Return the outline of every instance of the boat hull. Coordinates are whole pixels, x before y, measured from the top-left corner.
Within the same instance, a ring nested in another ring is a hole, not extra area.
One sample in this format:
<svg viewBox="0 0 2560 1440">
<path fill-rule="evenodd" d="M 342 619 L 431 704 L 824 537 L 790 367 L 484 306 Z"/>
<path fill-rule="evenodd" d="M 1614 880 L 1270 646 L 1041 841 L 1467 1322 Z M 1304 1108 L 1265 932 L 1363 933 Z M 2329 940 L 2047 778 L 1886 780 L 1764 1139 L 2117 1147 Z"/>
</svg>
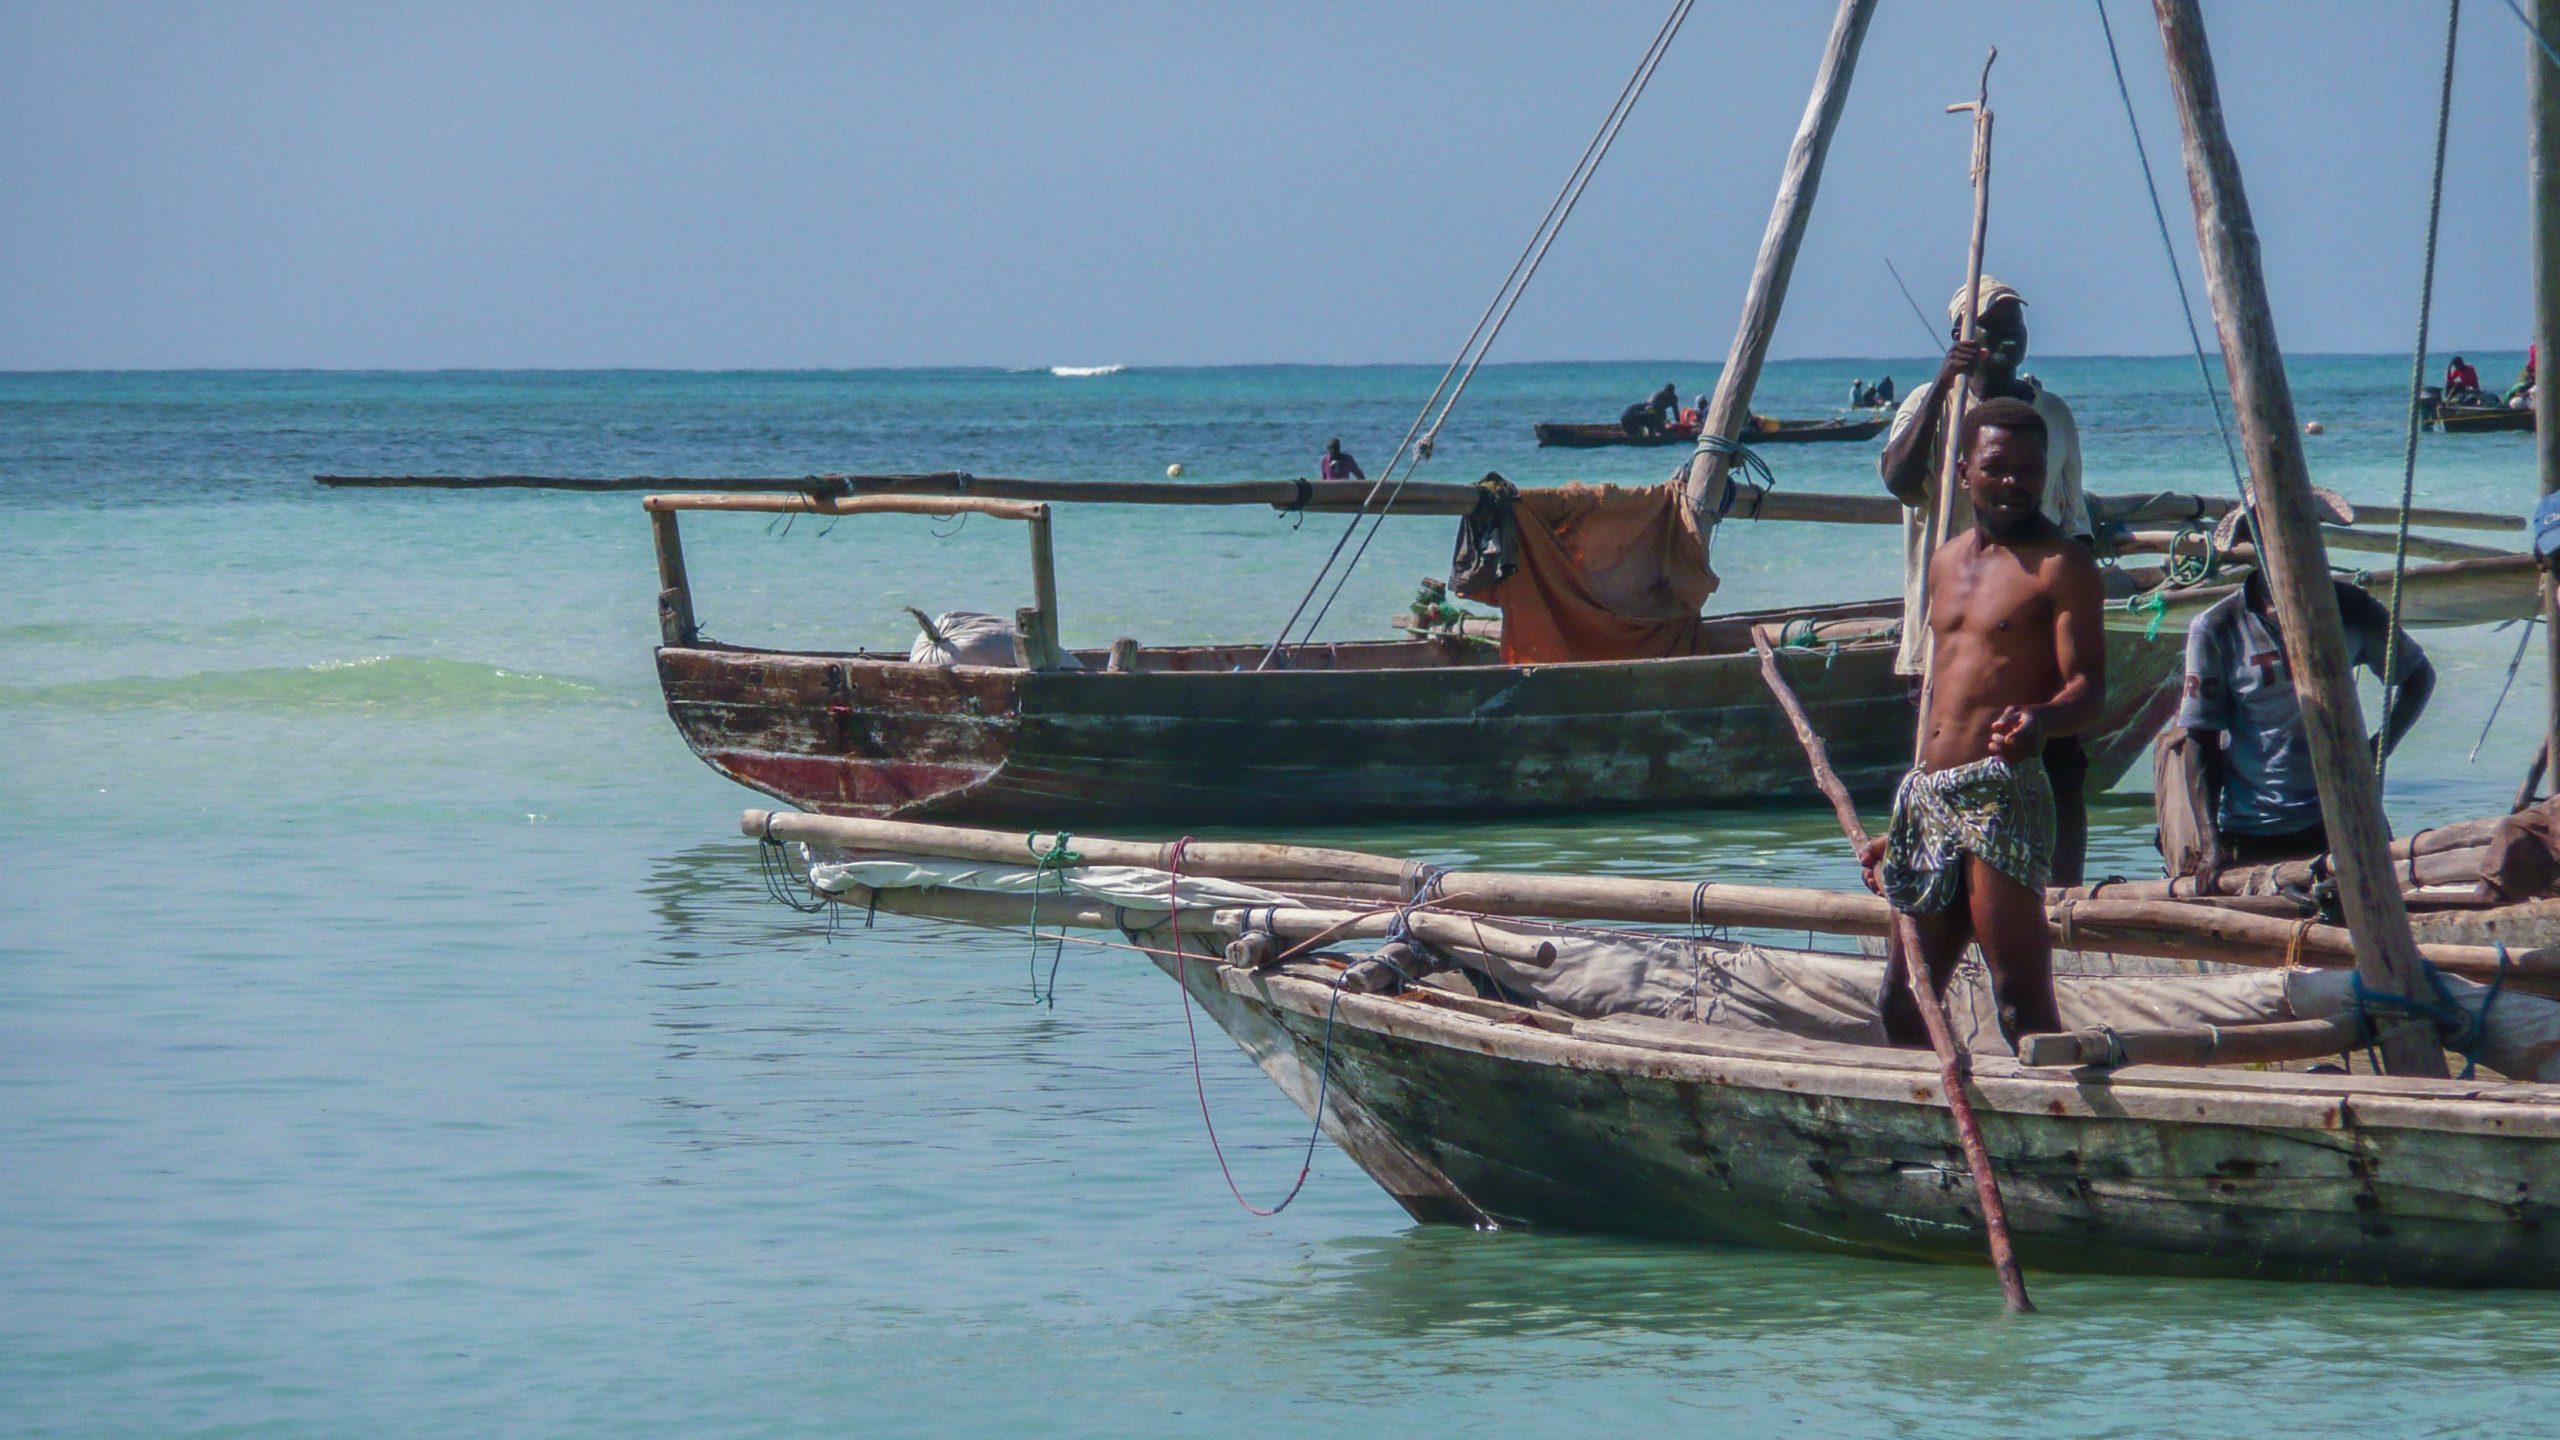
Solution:
<svg viewBox="0 0 2560 1440">
<path fill-rule="evenodd" d="M 656 657 L 671 717 L 694 751 L 720 773 L 800 808 L 833 814 L 1014 823 L 1167 820 L 1189 824 L 1503 815 L 1619 808 L 1823 805 L 1749 650 L 1676 659 L 1533 666 L 1387 663 L 1455 640 L 1308 647 L 1292 670 L 1250 670 L 1258 651 L 1211 648 L 1163 652 L 1132 673 L 941 667 L 876 656 L 799 654 L 718 647 L 663 647 Z M 1781 653 L 1784 670 L 1828 740 L 1835 769 L 1863 801 L 1884 803 L 1909 762 L 1915 718 L 1888 639 Z M 2109 636 L 2109 708 L 2089 739 L 2092 787 L 2110 786 L 2140 759 L 2173 708 L 2182 655 L 2176 637 Z"/>
<path fill-rule="evenodd" d="M 1508 1023 L 1408 998 L 1342 995 L 1327 1052 L 1325 1008 L 1334 997 L 1322 981 L 1193 962 L 1183 979 L 1195 998 L 1302 1107 L 1312 1111 L 1319 1065 L 1330 1072 L 1323 1127 L 1417 1218 L 1980 1264 L 1985 1242 L 1973 1192 L 1928 1054 L 1779 1038 L 1737 1045 L 1695 1040 L 1679 1052 L 1611 1040 L 1609 1022 Z M 2023 1261 L 2037 1269 L 2471 1286 L 2560 1286 L 2560 1104 L 2549 1086 L 2500 1086 L 2496 1101 L 2461 1083 L 2139 1067 L 2110 1074 L 2038 1071 L 1978 1060 L 1973 1096 Z"/>
<path fill-rule="evenodd" d="M 2536 428 L 2535 411 L 2530 408 L 2518 409 L 2500 405 L 2451 405 L 2437 404 L 2428 416 L 2436 429 L 2448 433 L 2474 433 L 2520 431 L 2530 432 Z"/>
</svg>

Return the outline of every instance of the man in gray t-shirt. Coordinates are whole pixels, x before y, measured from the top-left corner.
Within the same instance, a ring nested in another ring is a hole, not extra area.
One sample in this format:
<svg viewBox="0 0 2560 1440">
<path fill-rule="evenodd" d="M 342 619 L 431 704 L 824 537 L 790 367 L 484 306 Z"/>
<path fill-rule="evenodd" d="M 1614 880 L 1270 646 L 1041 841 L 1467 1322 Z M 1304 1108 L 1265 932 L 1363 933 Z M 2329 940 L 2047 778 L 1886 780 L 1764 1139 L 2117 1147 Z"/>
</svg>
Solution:
<svg viewBox="0 0 2560 1440">
<path fill-rule="evenodd" d="M 2240 590 L 2199 615 L 2188 632 L 2183 702 L 2176 723 L 2191 732 L 2213 803 L 2199 889 L 2226 866 L 2267 864 L 2319 855 L 2329 848 L 2300 705 L 2265 583 L 2253 570 Z M 2378 600 L 2352 584 L 2339 580 L 2336 589 L 2350 663 L 2383 675 L 2391 626 L 2389 612 Z M 2404 630 L 2397 652 L 2397 691 L 2384 726 L 2384 750 L 2394 747 L 2423 713 L 2436 681 L 2431 663 Z"/>
</svg>

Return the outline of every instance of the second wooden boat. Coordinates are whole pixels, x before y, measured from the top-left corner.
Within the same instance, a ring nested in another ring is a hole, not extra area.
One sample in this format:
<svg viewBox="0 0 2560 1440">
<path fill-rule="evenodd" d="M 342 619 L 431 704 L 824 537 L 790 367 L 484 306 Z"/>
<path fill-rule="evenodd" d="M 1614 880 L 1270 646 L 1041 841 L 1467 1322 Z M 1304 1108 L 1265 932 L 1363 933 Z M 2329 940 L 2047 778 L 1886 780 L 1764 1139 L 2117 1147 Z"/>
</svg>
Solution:
<svg viewBox="0 0 2560 1440">
<path fill-rule="evenodd" d="M 648 500 L 659 533 L 664 640 L 655 657 L 669 713 L 692 750 L 719 773 L 799 807 L 831 814 L 1027 823 L 1224 816 L 1230 823 L 1513 814 L 1620 808 L 1822 803 L 1762 682 L 1749 635 L 1763 624 L 1787 640 L 1786 669 L 1826 734 L 1845 781 L 1864 799 L 1886 801 L 1907 764 L 1916 723 L 1905 678 L 1894 674 L 1900 600 L 1717 616 L 1705 626 L 1705 654 L 1662 659 L 1505 666 L 1495 644 L 1469 635 L 1286 647 L 1265 667 L 1262 645 L 1121 646 L 1115 652 L 1058 650 L 1044 505 L 970 499 L 702 496 Z M 759 508 L 834 512 L 986 513 L 1033 522 L 1034 606 L 1022 612 L 1019 664 L 1008 667 L 916 663 L 903 653 L 769 650 L 700 639 L 674 524 L 679 510 Z M 2088 738 L 2091 787 L 2109 787 L 2139 759 L 2175 704 L 2182 637 L 2109 634 L 2109 707 Z"/>
</svg>

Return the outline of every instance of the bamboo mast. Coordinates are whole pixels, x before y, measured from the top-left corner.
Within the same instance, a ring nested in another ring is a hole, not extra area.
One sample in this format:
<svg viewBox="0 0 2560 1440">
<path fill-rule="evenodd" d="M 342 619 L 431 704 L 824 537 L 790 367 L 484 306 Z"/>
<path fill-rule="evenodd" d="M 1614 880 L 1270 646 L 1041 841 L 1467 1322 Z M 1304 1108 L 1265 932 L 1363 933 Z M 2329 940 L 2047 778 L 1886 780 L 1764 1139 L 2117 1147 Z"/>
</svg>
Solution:
<svg viewBox="0 0 2560 1440">
<path fill-rule="evenodd" d="M 1827 149 L 1846 104 L 1858 54 L 1876 0 L 1841 0 L 1808 102 L 1789 153 L 1734 336 L 1707 412 L 1701 419 L 1702 445 L 1689 462 L 1683 489 L 1689 512 L 1703 530 L 1721 518 L 1714 507 L 1733 462 L 1730 454 L 1705 448 L 1704 436 L 1737 439 L 1749 415 L 1749 403 L 1783 304 L 1797 252 L 1810 218 Z"/>
<path fill-rule="evenodd" d="M 2214 68 L 2197 0 L 2153 0 L 2181 121 L 2184 153 L 2206 281 L 2255 488 L 2259 546 L 2301 704 L 2343 903 L 2362 981 L 2376 990 L 2404 995 L 2430 994 L 2401 893 L 2391 877 L 2387 831 L 2356 693 L 2350 679 L 2340 618 L 2259 257 L 2257 235 L 2222 114 Z M 2395 1075 L 2445 1077 L 2443 1048 L 2427 1026 L 2395 1027 L 2382 1041 L 2385 1069 Z"/>
<path fill-rule="evenodd" d="M 2560 337 L 2560 79 L 2533 36 L 2524 46 L 2528 64 L 2532 122 L 2530 173 L 2533 223 L 2534 303 L 2533 337 L 2537 356 L 2534 402 L 2540 493 L 2546 496 L 2560 490 L 2560 394 L 2540 383 L 2538 355 Z M 2560 589 L 2546 576 L 2543 589 L 2549 691 L 2545 746 L 2537 771 L 2560 752 L 2552 743 L 2560 738 Z M 2560 34 L 2560 0 L 2535 0 L 2535 23 L 2543 37 Z M 2535 785 L 2529 779 L 2523 799 L 2531 801 Z"/>
</svg>

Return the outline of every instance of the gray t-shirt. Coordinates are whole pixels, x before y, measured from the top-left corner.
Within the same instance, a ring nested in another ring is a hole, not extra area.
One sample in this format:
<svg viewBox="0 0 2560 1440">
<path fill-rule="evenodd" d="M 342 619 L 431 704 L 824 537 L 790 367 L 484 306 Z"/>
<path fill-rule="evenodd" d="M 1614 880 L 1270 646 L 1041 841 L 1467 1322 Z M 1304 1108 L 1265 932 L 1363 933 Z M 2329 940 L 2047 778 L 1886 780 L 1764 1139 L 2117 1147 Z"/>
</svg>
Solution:
<svg viewBox="0 0 2560 1440">
<path fill-rule="evenodd" d="M 2224 832 L 2261 835 L 2297 832 L 2322 821 L 2320 798 L 2301 710 L 2288 663 L 2275 631 L 2234 592 L 2198 616 L 2188 631 L 2183 700 L 2177 722 L 2182 728 L 2223 732 L 2228 738 L 2217 827 Z M 2337 594 L 2350 663 L 2383 673 L 2390 625 L 2388 609 L 2362 589 L 2338 581 Z M 2394 682 L 2404 681 L 2426 661 L 2415 640 L 2403 632 Z"/>
</svg>

